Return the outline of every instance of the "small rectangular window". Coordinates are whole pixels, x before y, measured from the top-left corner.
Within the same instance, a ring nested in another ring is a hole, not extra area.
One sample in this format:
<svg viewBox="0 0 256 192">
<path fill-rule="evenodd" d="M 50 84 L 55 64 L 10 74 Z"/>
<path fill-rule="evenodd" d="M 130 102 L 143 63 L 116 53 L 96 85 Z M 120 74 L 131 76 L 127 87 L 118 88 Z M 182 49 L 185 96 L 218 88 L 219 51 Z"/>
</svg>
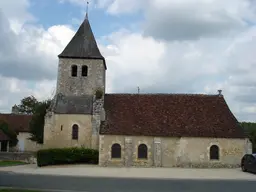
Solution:
<svg viewBox="0 0 256 192">
<path fill-rule="evenodd" d="M 87 76 L 88 74 L 88 68 L 85 64 L 83 67 L 82 65 L 82 76 Z"/>
<path fill-rule="evenodd" d="M 77 65 L 73 65 L 71 68 L 71 73 L 72 77 L 76 77 L 77 75 Z"/>
<path fill-rule="evenodd" d="M 61 125 L 61 132 L 63 129 L 63 125 Z"/>
</svg>

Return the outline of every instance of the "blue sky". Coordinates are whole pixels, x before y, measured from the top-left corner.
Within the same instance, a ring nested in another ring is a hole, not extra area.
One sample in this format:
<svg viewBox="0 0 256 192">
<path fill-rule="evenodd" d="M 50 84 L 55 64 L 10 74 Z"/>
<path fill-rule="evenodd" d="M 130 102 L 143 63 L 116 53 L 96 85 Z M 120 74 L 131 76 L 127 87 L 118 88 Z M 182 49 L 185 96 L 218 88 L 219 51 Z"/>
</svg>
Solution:
<svg viewBox="0 0 256 192">
<path fill-rule="evenodd" d="M 86 10 L 86 3 L 84 0 L 84 6 L 68 2 L 61 2 L 53 0 L 43 0 L 45 1 L 31 0 L 31 6 L 29 10 L 37 20 L 37 23 L 44 26 L 44 28 L 48 28 L 54 25 L 71 25 L 76 29 L 77 29 L 85 16 Z M 138 12 L 131 14 L 112 15 L 107 12 L 104 8 L 96 8 L 96 6 L 92 4 L 89 4 L 88 13 L 89 11 L 89 17 L 93 31 L 96 37 L 100 37 L 122 28 L 125 28 L 134 31 L 140 31 L 139 26 L 135 25 L 144 19 L 142 13 Z M 134 28 L 134 25 L 138 26 L 138 28 Z M 83 2 L 83 0 L 80 1 Z"/>
</svg>

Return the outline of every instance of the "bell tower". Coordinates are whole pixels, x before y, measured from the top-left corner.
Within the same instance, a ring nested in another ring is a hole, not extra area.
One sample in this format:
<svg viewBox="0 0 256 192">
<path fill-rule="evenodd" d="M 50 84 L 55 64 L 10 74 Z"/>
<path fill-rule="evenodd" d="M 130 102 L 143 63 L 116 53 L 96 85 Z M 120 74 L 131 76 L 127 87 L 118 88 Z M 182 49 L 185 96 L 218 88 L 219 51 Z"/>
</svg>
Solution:
<svg viewBox="0 0 256 192">
<path fill-rule="evenodd" d="M 101 54 L 98 47 L 93 33 L 88 19 L 87 13 L 83 22 L 74 36 L 62 52 L 62 53 L 58 55 L 59 59 L 58 71 L 57 84 L 56 94 L 61 94 L 67 96 L 74 96 L 93 95 L 97 89 L 101 89 L 104 94 L 105 92 L 105 75 L 106 67 L 105 58 Z"/>
<path fill-rule="evenodd" d="M 59 60 L 58 69 L 56 94 L 51 105 L 48 115 L 45 121 L 44 143 L 45 141 L 50 146 L 67 145 L 67 141 L 88 147 L 97 149 L 99 141 L 99 132 L 100 124 L 104 115 L 104 102 L 106 70 L 106 64 L 105 59 L 100 52 L 90 25 L 88 14 L 87 12 L 84 20 L 73 37 L 64 49 L 58 56 Z M 74 141 L 71 136 L 73 123 L 79 126 L 79 139 Z M 57 114 L 58 118 L 53 117 Z"/>
</svg>

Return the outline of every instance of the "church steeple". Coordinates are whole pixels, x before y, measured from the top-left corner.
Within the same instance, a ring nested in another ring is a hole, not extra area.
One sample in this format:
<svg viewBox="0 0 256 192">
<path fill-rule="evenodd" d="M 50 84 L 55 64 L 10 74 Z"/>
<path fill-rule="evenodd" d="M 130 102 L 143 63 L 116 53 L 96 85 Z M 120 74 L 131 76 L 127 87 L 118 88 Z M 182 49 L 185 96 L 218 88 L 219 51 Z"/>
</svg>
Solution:
<svg viewBox="0 0 256 192">
<path fill-rule="evenodd" d="M 86 95 L 92 97 L 93 97 L 98 89 L 102 90 L 105 94 L 105 88 L 106 68 L 107 70 L 105 59 L 100 52 L 98 47 L 93 33 L 90 24 L 87 13 L 86 17 L 73 37 L 67 45 L 61 54 L 58 55 L 59 59 L 58 72 L 57 85 L 56 94 L 61 94 L 66 96 L 77 97 L 82 97 Z"/>
<path fill-rule="evenodd" d="M 83 22 L 80 26 L 78 30 L 71 40 L 65 48 L 62 53 L 57 56 L 60 58 L 83 59 L 96 59 L 103 60 L 106 69 L 105 59 L 100 52 L 99 48 L 98 47 L 88 19 L 88 13 L 86 13 L 86 16 Z"/>
</svg>

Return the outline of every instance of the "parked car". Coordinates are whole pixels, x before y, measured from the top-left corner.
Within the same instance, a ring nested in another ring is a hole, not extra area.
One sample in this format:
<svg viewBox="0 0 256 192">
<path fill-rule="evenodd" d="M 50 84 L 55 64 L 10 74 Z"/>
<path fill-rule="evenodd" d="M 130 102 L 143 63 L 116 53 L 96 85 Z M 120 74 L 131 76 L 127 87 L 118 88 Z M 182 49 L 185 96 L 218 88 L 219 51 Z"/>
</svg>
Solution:
<svg viewBox="0 0 256 192">
<path fill-rule="evenodd" d="M 241 168 L 243 172 L 247 172 L 256 173 L 256 153 L 252 154 L 245 154 L 241 160 Z"/>
</svg>

